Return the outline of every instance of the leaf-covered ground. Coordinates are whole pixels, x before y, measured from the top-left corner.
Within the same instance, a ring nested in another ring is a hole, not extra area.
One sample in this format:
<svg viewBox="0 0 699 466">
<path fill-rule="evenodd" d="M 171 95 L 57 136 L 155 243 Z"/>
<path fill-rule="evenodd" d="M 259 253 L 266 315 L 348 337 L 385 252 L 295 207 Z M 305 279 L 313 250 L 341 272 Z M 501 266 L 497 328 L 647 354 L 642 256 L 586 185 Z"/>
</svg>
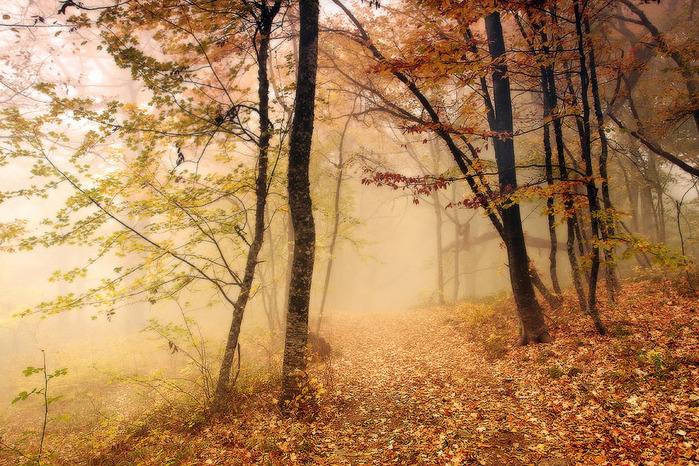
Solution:
<svg viewBox="0 0 699 466">
<path fill-rule="evenodd" d="M 665 465 L 699 464 L 699 301 L 695 295 L 679 292 L 661 282 L 627 283 L 616 307 L 605 306 L 602 314 L 611 332 L 602 338 L 593 332 L 590 323 L 570 306 L 560 311 L 546 310 L 555 338 L 554 344 L 515 348 L 516 333 L 509 330 L 515 322 L 507 300 L 489 305 L 470 305 L 379 314 L 362 314 L 331 320 L 325 332 L 336 350 L 332 365 L 332 388 L 318 395 L 317 404 L 291 421 L 280 418 L 275 408 L 275 389 L 262 385 L 240 397 L 238 412 L 221 421 L 192 423 L 184 428 L 180 413 L 173 422 L 149 421 L 140 430 L 121 435 L 122 441 L 107 448 L 102 446 L 91 454 L 90 464 L 428 464 L 545 465 L 602 464 Z M 328 376 L 319 364 L 311 372 L 320 382 Z"/>
</svg>

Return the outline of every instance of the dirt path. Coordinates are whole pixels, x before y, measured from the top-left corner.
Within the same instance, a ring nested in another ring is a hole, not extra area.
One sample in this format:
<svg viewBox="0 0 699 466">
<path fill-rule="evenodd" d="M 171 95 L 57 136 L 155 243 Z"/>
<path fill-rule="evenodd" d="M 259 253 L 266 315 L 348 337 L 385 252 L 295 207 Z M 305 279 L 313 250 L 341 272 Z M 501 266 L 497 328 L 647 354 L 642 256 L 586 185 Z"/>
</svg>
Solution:
<svg viewBox="0 0 699 466">
<path fill-rule="evenodd" d="M 524 435 L 481 422 L 479 411 L 496 407 L 483 405 L 483 393 L 505 390 L 490 371 L 479 348 L 457 329 L 454 319 L 446 311 L 431 309 L 378 314 L 363 314 L 330 322 L 326 331 L 334 345 L 336 354 L 333 364 L 335 393 L 331 395 L 337 414 L 328 425 L 330 430 L 342 433 L 329 447 L 327 460 L 350 464 L 522 464 L 526 451 Z"/>
<path fill-rule="evenodd" d="M 551 326 L 556 339 L 552 344 L 518 347 L 506 340 L 507 350 L 500 360 L 487 361 L 488 332 L 498 332 L 497 328 L 479 327 L 475 337 L 465 327 L 464 316 L 454 309 L 431 309 L 347 317 L 328 324 L 327 333 L 338 351 L 334 364 L 336 390 L 320 402 L 329 419 L 315 423 L 311 435 L 315 440 L 312 460 L 318 464 L 536 465 L 541 466 L 588 465 L 699 465 L 699 305 L 699 297 L 667 288 L 640 283 L 628 283 L 615 308 L 604 311 L 610 334 L 600 337 L 571 305 L 554 315 Z M 507 332 L 495 338 L 509 338 Z"/>
<path fill-rule="evenodd" d="M 57 465 L 91 464 L 108 465 L 133 464 L 159 466 L 163 464 L 202 465 L 527 465 L 546 466 L 599 465 L 699 465 L 699 297 L 651 282 L 628 282 L 615 307 L 605 309 L 604 317 L 611 333 L 600 337 L 576 309 L 572 294 L 560 311 L 550 312 L 553 344 L 514 347 L 516 323 L 506 300 L 496 308 L 475 305 L 377 314 L 348 314 L 328 321 L 323 333 L 334 347 L 334 387 L 301 410 L 298 416 L 282 417 L 278 410 L 279 383 L 269 376 L 249 378 L 236 393 L 232 415 L 208 421 L 172 404 L 171 409 L 157 409 L 120 434 L 121 426 L 87 433 L 87 445 L 71 454 L 61 436 L 51 437 L 51 450 L 61 454 Z M 310 366 L 310 377 L 323 378 L 322 365 Z"/>
</svg>

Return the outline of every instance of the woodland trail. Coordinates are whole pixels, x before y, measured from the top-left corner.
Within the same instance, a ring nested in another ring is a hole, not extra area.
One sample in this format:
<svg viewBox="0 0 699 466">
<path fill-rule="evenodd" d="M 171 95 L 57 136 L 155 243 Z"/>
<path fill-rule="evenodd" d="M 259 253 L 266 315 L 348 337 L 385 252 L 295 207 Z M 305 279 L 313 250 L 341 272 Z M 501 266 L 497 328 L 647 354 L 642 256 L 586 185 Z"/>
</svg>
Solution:
<svg viewBox="0 0 699 466">
<path fill-rule="evenodd" d="M 477 464 L 489 458 L 488 464 L 524 464 L 518 457 L 527 456 L 524 435 L 479 422 L 479 410 L 495 407 L 492 400 L 483 400 L 483 394 L 505 390 L 485 360 L 479 345 L 472 342 L 463 328 L 459 329 L 452 310 L 431 309 L 373 314 L 361 314 L 330 322 L 326 331 L 334 345 L 336 355 L 333 360 L 334 391 L 332 404 L 336 404 L 336 416 L 330 424 L 330 430 L 343 433 L 335 442 L 335 452 L 326 460 L 354 464 Z M 474 447 L 471 452 L 466 445 Z"/>
<path fill-rule="evenodd" d="M 342 464 L 521 465 L 554 466 L 599 464 L 628 465 L 699 465 L 699 297 L 649 283 L 628 283 L 615 308 L 607 308 L 605 318 L 612 333 L 600 337 L 571 304 L 551 313 L 551 328 L 556 338 L 552 344 L 516 347 L 516 322 L 509 303 L 488 318 L 471 308 L 438 308 L 379 314 L 363 314 L 335 319 L 325 329 L 338 354 L 333 361 L 335 389 L 320 399 L 322 415 L 309 426 L 312 446 L 307 457 L 315 464 Z M 466 317 L 463 310 L 482 317 Z"/>
<path fill-rule="evenodd" d="M 238 392 L 235 411 L 225 418 L 183 427 L 182 418 L 159 417 L 151 429 L 140 429 L 95 457 L 89 464 L 192 465 L 523 465 L 547 466 L 608 465 L 640 466 L 699 465 L 699 297 L 656 283 L 628 283 L 614 307 L 606 307 L 604 316 L 611 333 L 600 337 L 575 308 L 573 295 L 559 311 L 548 310 L 554 343 L 517 348 L 516 318 L 507 299 L 492 305 L 461 304 L 454 307 L 368 314 L 346 314 L 328 319 L 321 332 L 333 347 L 333 387 L 322 390 L 323 364 L 311 364 L 309 373 L 315 399 L 290 417 L 282 417 L 277 409 L 278 384 L 271 378 L 251 379 Z"/>
</svg>

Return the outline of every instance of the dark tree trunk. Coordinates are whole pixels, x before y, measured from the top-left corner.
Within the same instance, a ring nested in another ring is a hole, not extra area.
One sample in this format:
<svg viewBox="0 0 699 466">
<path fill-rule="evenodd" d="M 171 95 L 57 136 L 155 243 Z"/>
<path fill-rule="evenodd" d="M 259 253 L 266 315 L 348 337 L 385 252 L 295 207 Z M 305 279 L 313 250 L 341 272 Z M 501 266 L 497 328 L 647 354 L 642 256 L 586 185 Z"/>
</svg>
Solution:
<svg viewBox="0 0 699 466">
<path fill-rule="evenodd" d="M 410 92 L 418 101 L 435 127 L 435 134 L 443 140 L 476 198 L 485 210 L 494 227 L 503 239 L 508 249 L 508 257 L 511 250 L 516 260 L 510 264 L 510 274 L 513 279 L 513 290 L 523 328 L 522 343 L 551 341 L 541 309 L 535 297 L 528 267 L 529 261 L 527 256 L 518 204 L 513 205 L 507 214 L 502 215 L 508 217 L 508 225 L 514 224 L 515 230 L 519 230 L 519 234 L 509 234 L 498 214 L 498 209 L 492 206 L 490 200 L 494 195 L 481 168 L 478 159 L 478 151 L 464 139 L 464 143 L 471 153 L 471 158 L 457 145 L 450 132 L 440 127 L 442 122 L 437 111 L 427 97 L 407 75 L 398 70 L 391 70 L 392 74 L 407 87 Z M 516 187 L 513 144 L 512 139 L 512 114 L 509 87 L 509 81 L 505 78 L 506 66 L 497 66 L 498 97 L 506 97 L 504 106 L 508 108 L 509 122 L 509 131 L 504 131 L 504 147 L 509 145 L 512 162 L 508 174 L 515 183 L 510 187 Z M 347 16 L 356 26 L 362 41 L 378 62 L 385 63 L 387 60 L 372 41 L 362 25 L 340 0 L 332 0 L 336 5 L 344 11 Z M 495 13 L 495 21 L 499 35 L 500 57 L 504 52 L 504 40 L 499 15 Z M 495 125 L 495 111 L 484 91 L 484 96 L 488 110 L 488 122 Z M 502 93 L 502 84 L 506 82 L 507 91 Z M 467 32 L 465 39 L 470 40 L 472 36 Z M 501 138 L 495 138 L 496 144 Z M 522 264 L 527 264 L 523 271 Z"/>
<path fill-rule="evenodd" d="M 268 151 L 271 137 L 269 113 L 269 82 L 267 72 L 267 62 L 269 50 L 270 36 L 274 19 L 280 8 L 282 1 L 276 1 L 270 8 L 262 4 L 258 23 L 259 41 L 256 58 L 258 67 L 258 89 L 260 124 L 259 155 L 258 155 L 255 193 L 256 197 L 255 220 L 253 238 L 249 248 L 241 287 L 238 296 L 234 305 L 233 316 L 220 369 L 212 407 L 213 413 L 220 413 L 225 409 L 230 388 L 230 378 L 244 312 L 249 299 L 259 255 L 264 239 L 264 223 L 267 192 Z"/>
<path fill-rule="evenodd" d="M 282 371 L 282 393 L 280 399 L 280 407 L 283 412 L 287 412 L 298 398 L 305 382 L 309 307 L 315 249 L 315 229 L 310 192 L 309 167 L 314 121 L 316 78 L 318 51 L 318 27 L 319 5 L 317 0 L 299 1 L 300 15 L 299 54 L 298 65 L 295 110 L 290 139 L 288 182 L 289 204 L 294 233 L 294 251 L 289 292 L 284 355 Z"/>
<path fill-rule="evenodd" d="M 588 46 L 590 50 L 590 81 L 594 105 L 598 136 L 600 144 L 599 168 L 601 179 L 601 187 L 603 204 L 605 213 L 600 220 L 606 271 L 606 283 L 609 300 L 613 303 L 616 299 L 616 293 L 621 289 L 616 272 L 616 264 L 615 251 L 612 242 L 615 235 L 615 228 L 614 221 L 611 217 L 613 209 L 609 188 L 607 167 L 608 153 L 608 142 L 604 126 L 604 120 L 597 77 L 595 53 L 594 48 L 588 39 Z M 590 32 L 589 19 L 585 18 L 585 31 L 589 36 Z"/>
<path fill-rule="evenodd" d="M 582 313 L 587 311 L 586 298 L 579 269 L 577 257 L 575 250 L 575 227 L 577 219 L 573 200 L 571 196 L 565 196 L 564 201 L 567 233 L 566 244 L 566 250 L 571 269 L 571 274 Z M 568 169 L 566 165 L 562 123 L 561 118 L 554 118 L 552 121 L 559 173 L 561 181 L 565 183 L 569 181 Z M 558 106 L 558 97 L 554 69 L 551 65 L 543 67 L 543 78 L 544 106 L 551 112 Z M 548 37 L 542 34 L 543 43 L 548 43 Z M 547 46 L 544 51 L 550 52 Z"/>
<path fill-rule="evenodd" d="M 551 122 L 556 101 L 550 98 L 551 92 L 549 88 L 550 83 L 547 76 L 553 73 L 552 65 L 541 64 L 540 68 L 541 72 L 541 85 L 543 97 L 543 138 L 545 173 L 547 184 L 550 187 L 554 185 L 553 154 L 551 139 Z M 555 216 L 553 211 L 554 203 L 554 196 L 550 193 L 547 199 L 547 217 L 550 241 L 549 262 L 549 271 L 553 289 L 556 295 L 561 296 L 561 289 L 557 273 L 557 263 L 558 241 L 555 225 Z M 549 42 L 543 25 L 533 20 L 532 25 L 538 33 L 541 39 L 541 58 L 547 58 L 550 54 Z M 527 42 L 531 53 L 536 56 L 538 52 L 533 39 L 527 32 L 521 19 L 517 17 L 517 23 L 523 37 Z M 539 288 L 535 281 L 534 285 Z"/>
<path fill-rule="evenodd" d="M 588 312 L 598 332 L 604 336 L 607 331 L 599 315 L 596 293 L 600 263 L 600 250 L 599 243 L 600 237 L 598 216 L 600 211 L 597 194 L 598 190 L 593 178 L 593 172 L 591 146 L 590 109 L 588 96 L 589 88 L 589 78 L 582 26 L 582 15 L 578 1 L 576 0 L 574 6 L 576 29 L 578 40 L 578 47 L 580 66 L 579 72 L 581 84 L 582 115 L 579 120 L 581 151 L 585 166 L 586 185 L 590 216 L 592 258 L 590 272 L 590 280 L 588 290 Z"/>
<path fill-rule="evenodd" d="M 284 223 L 284 227 L 286 230 L 285 238 L 286 254 L 286 259 L 285 278 L 283 294 L 284 301 L 281 307 L 284 313 L 283 318 L 284 327 L 285 327 L 286 317 L 286 311 L 288 308 L 288 300 L 289 296 L 288 291 L 290 287 L 294 252 L 294 234 L 293 223 L 291 219 L 291 214 L 285 216 Z"/>
<path fill-rule="evenodd" d="M 513 122 L 510 87 L 506 66 L 504 62 L 505 48 L 502 26 L 499 13 L 495 12 L 486 17 L 485 23 L 490 53 L 494 61 L 493 74 L 494 129 L 499 134 L 493 140 L 501 194 L 505 195 L 517 189 L 513 131 Z M 519 204 L 511 203 L 502 208 L 501 213 L 505 244 L 507 250 L 511 283 L 519 317 L 522 324 L 521 344 L 551 341 L 543 313 L 536 298 L 529 270 L 529 261 L 526 249 Z"/>
<path fill-rule="evenodd" d="M 557 266 L 558 240 L 555 222 L 555 216 L 553 212 L 554 200 L 553 196 L 547 197 L 547 217 L 549 233 L 551 244 L 549 255 L 549 271 L 553 288 L 556 294 L 561 295 L 561 289 L 557 273 Z M 550 124 L 546 123 L 544 127 L 545 168 L 546 172 L 547 183 L 550 187 L 554 184 L 553 179 L 553 174 L 552 151 L 550 137 Z"/>
<path fill-rule="evenodd" d="M 538 290 L 542 297 L 544 298 L 551 308 L 556 309 L 560 308 L 560 307 L 563 302 L 561 295 L 557 295 L 551 292 L 546 286 L 533 264 L 530 263 L 529 273 L 531 278 L 532 284 L 536 290 Z"/>
</svg>

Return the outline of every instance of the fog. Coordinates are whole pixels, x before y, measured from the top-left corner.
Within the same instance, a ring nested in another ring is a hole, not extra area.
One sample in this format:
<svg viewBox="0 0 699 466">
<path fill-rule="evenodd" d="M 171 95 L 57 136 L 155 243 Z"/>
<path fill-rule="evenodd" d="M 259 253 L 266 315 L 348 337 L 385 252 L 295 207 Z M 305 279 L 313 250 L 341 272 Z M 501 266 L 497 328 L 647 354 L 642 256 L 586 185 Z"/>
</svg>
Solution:
<svg viewBox="0 0 699 466">
<path fill-rule="evenodd" d="M 179 323 L 182 315 L 173 303 L 153 305 L 145 303 L 117 309 L 114 315 L 99 314 L 89 309 L 69 311 L 54 315 L 15 316 L 40 302 L 54 298 L 58 294 L 79 293 L 87 288 L 85 281 L 50 283 L 49 278 L 56 269 L 68 269 L 86 263 L 90 256 L 88 248 L 64 247 L 2 255 L 4 266 L 0 275 L 0 291 L 3 297 L 0 333 L 0 360 L 4 374 L 16 374 L 27 366 L 37 366 L 41 358 L 41 350 L 45 350 L 50 366 L 102 370 L 122 369 L 128 371 L 147 370 L 154 360 L 175 359 L 163 346 L 164 342 L 151 332 L 143 332 L 151 318 Z M 346 184 L 354 198 L 354 214 L 359 222 L 350 235 L 361 242 L 339 241 L 324 314 L 329 318 L 355 313 L 389 311 L 432 305 L 437 303 L 435 218 L 432 207 L 422 203 L 415 206 L 412 195 L 384 187 L 362 186 L 358 175 Z M 507 290 L 505 259 L 499 240 L 494 238 L 463 254 L 459 299 L 472 298 Z M 220 302 L 210 307 L 206 304 L 216 297 L 211 290 L 200 290 L 188 313 L 195 316 L 205 335 L 218 345 L 222 343 L 230 317 L 229 309 Z M 316 318 L 327 256 L 320 243 L 311 308 L 311 321 Z M 265 326 L 260 298 L 251 301 L 245 323 L 247 331 L 254 333 Z M 9 402 L 15 396 L 23 381 L 10 376 L 2 386 L 2 397 Z M 471 235 L 489 232 L 487 221 L 478 213 L 472 221 Z M 444 227 L 444 244 L 454 242 L 454 236 Z M 23 214 L 34 212 L 28 203 Z M 108 270 L 111 264 L 100 264 L 101 269 Z M 448 281 L 446 292 L 451 297 L 450 285 Z"/>
<path fill-rule="evenodd" d="M 90 257 L 90 248 L 63 247 L 3 254 L 3 268 L 0 274 L 0 291 L 3 297 L 0 332 L 0 370 L 9 375 L 0 388 L 0 396 L 8 404 L 28 381 L 18 376 L 26 366 L 40 366 L 43 349 L 50 369 L 69 368 L 68 379 L 93 372 L 95 377 L 108 380 L 108 373 L 144 374 L 156 369 L 165 361 L 174 369 L 185 361 L 182 355 L 171 355 L 164 340 L 152 332 L 144 331 L 150 318 L 182 324 L 181 313 L 173 303 L 152 304 L 144 303 L 118 308 L 113 315 L 100 314 L 90 309 L 68 311 L 54 315 L 15 315 L 60 294 L 85 292 L 91 279 L 79 280 L 73 283 L 48 282 L 56 269 L 65 270 L 86 264 Z M 422 203 L 415 206 L 412 195 L 384 187 L 362 186 L 360 174 L 355 174 L 346 184 L 354 199 L 354 216 L 359 220 L 350 237 L 359 241 L 341 240 L 337 247 L 325 312 L 325 319 L 355 313 L 390 311 L 436 304 L 436 256 L 435 219 L 432 207 Z M 505 259 L 498 240 L 494 239 L 463 255 L 460 298 L 482 296 L 507 289 L 508 283 L 503 272 Z M 208 306 L 217 296 L 210 290 L 203 289 L 187 298 L 193 302 L 186 315 L 194 316 L 214 348 L 222 345 L 231 312 L 221 302 Z M 266 327 L 260 297 L 256 296 L 250 304 L 244 323 L 248 338 L 252 338 Z M 316 319 L 327 256 L 320 242 L 311 307 L 311 321 Z M 487 221 L 477 214 L 472 232 L 488 231 Z M 27 201 L 19 211 L 29 216 L 40 213 Z M 454 236 L 444 227 L 444 243 L 454 242 Z M 107 270 L 120 264 L 100 263 L 99 269 Z"/>
<path fill-rule="evenodd" d="M 8 147 L 24 136 L 27 145 L 14 147 L 19 153 L 30 147 L 51 162 L 52 176 L 66 169 L 55 186 L 19 156 L 1 166 L 0 227 L 23 221 L 21 234 L 0 234 L 0 421 L 18 432 L 35 427 L 41 418 L 40 400 L 12 403 L 19 393 L 41 386 L 40 376 L 24 377 L 23 369 L 45 365 L 48 374 L 65 367 L 69 372 L 51 383 L 51 393 L 64 395 L 54 411 L 72 415 L 55 429 L 80 430 L 104 419 L 126 418 L 183 393 L 200 400 L 211 394 L 194 381 L 200 373 L 216 374 L 231 320 L 232 306 L 250 245 L 255 205 L 254 178 L 258 147 L 248 133 L 220 130 L 230 112 L 243 112 L 254 98 L 255 74 L 243 65 L 251 65 L 250 55 L 214 58 L 216 66 L 244 69 L 231 77 L 229 101 L 241 102 L 222 113 L 224 98 L 214 96 L 200 108 L 193 105 L 219 81 L 198 68 L 187 77 L 201 80 L 181 95 L 195 95 L 182 108 L 201 110 L 201 122 L 218 122 L 215 130 L 190 136 L 190 127 L 165 111 L 155 110 L 156 90 L 146 88 L 135 70 L 118 68 L 93 29 L 16 31 L 0 30 L 0 47 L 22 49 L 0 66 L 5 75 L 1 109 L 16 108 L 27 119 L 50 113 L 51 97 L 27 83 L 50 82 L 56 99 L 94 99 L 87 105 L 94 114 L 75 104 L 50 123 L 41 144 L 35 142 L 32 123 L 1 127 Z M 373 96 L 362 102 L 335 82 L 327 62 L 319 79 L 330 89 L 319 93 L 310 171 L 317 237 L 310 316 L 312 330 L 318 322 L 330 252 L 335 204 L 340 206 L 339 230 L 323 315 L 324 322 L 411 309 L 452 306 L 511 291 L 505 246 L 481 207 L 473 208 L 474 197 L 450 155 L 433 135 L 417 134 L 403 124 L 372 114 Z M 293 101 L 295 48 L 286 41 L 281 25 L 268 66 L 273 89 L 274 130 L 265 237 L 240 338 L 242 378 L 256 374 L 273 380 L 280 372 L 291 239 L 285 176 L 289 109 Z M 644 177 L 635 192 L 617 189 L 611 193 L 620 210 L 639 210 L 634 230 L 663 245 L 680 246 L 691 256 L 694 250 L 693 218 L 682 217 L 680 207 L 696 200 L 697 188 L 691 177 L 671 172 L 654 195 Z M 547 286 L 550 244 L 544 197 L 534 195 L 520 202 L 529 256 Z M 372 176 L 383 173 L 440 178 L 445 186 L 421 192 L 414 186 L 381 186 Z M 515 143 L 523 165 L 541 158 L 539 129 L 524 128 Z M 558 271 L 563 287 L 569 285 L 571 271 L 566 252 L 564 216 L 558 211 Z M 8 13 L 27 19 L 38 13 L 50 17 L 54 2 L 9 2 Z M 144 50 L 165 61 L 170 55 L 151 32 L 138 37 Z M 541 168 L 522 168 L 518 173 L 520 185 L 545 185 Z M 476 143 L 484 167 L 495 167 L 493 149 L 484 137 Z M 539 97 L 515 96 L 517 111 L 538 113 Z M 259 125 L 259 109 L 238 120 L 245 130 Z M 136 121 L 148 128 L 120 133 L 115 122 Z M 609 170 L 618 183 L 627 172 L 625 158 Z M 619 268 L 625 277 L 632 275 L 636 263 L 625 257 Z M 118 213 L 99 216 L 99 196 Z M 123 104 L 108 118 L 101 114 L 115 98 Z M 461 88 L 454 90 L 454 101 L 476 99 Z M 180 76 L 183 70 L 164 68 L 162 80 Z M 70 197 L 96 188 L 91 202 Z M 162 258 L 177 250 L 179 263 L 174 266 Z M 332 199 L 337 176 L 342 177 L 340 198 Z M 189 197 L 189 190 L 204 197 L 201 206 Z M 470 118 L 468 108 L 453 121 Z M 650 216 L 663 226 L 643 223 Z M 340 11 L 325 5 L 327 16 Z M 76 306 L 74 298 L 91 295 Z M 610 131 L 610 138 L 626 136 Z M 102 140 L 91 133 L 104 132 Z"/>
</svg>

